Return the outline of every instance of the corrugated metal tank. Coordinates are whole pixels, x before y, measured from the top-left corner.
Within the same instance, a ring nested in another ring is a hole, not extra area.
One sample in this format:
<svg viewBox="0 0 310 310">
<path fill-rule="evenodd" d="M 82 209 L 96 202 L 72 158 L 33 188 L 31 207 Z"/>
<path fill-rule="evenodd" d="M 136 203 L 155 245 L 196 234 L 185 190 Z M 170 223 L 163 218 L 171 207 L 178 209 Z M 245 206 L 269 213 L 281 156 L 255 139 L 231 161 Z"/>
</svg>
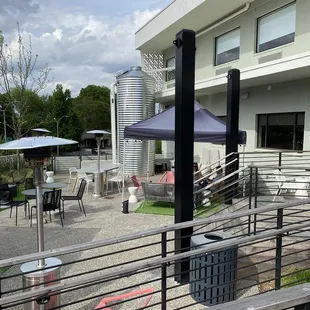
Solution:
<svg viewBox="0 0 310 310">
<path fill-rule="evenodd" d="M 142 71 L 141 67 L 137 66 L 130 69 L 117 77 L 117 114 L 118 136 L 118 161 L 123 164 L 124 140 L 124 128 L 147 118 L 154 116 L 155 112 L 155 79 Z M 126 146 L 125 150 L 126 154 L 125 173 L 131 176 L 133 175 L 146 176 L 148 170 L 150 175 L 154 175 L 155 149 L 155 141 L 135 141 L 130 139 L 126 141 Z M 150 168 L 148 169 L 148 150 L 150 150 L 149 165 Z M 150 148 L 148 145 L 150 142 Z"/>
</svg>

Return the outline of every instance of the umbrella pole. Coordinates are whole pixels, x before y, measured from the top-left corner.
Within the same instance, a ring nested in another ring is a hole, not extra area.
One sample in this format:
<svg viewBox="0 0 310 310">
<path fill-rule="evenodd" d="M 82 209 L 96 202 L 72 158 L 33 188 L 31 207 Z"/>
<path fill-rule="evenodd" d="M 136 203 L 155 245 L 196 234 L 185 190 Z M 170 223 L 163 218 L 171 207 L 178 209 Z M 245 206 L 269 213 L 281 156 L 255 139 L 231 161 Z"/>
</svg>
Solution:
<svg viewBox="0 0 310 310">
<path fill-rule="evenodd" d="M 100 146 L 101 138 L 97 138 L 97 156 L 98 154 L 97 158 L 98 172 L 99 174 L 100 172 Z"/>
<path fill-rule="evenodd" d="M 41 169 L 38 165 L 37 167 L 34 167 L 34 172 L 36 187 L 36 201 L 37 229 L 37 240 L 38 252 L 43 252 L 44 250 L 44 237 L 43 216 L 43 199 L 42 178 Z M 36 266 L 40 269 L 45 267 L 45 260 L 46 259 L 42 258 L 38 260 L 38 265 Z"/>
<path fill-rule="evenodd" d="M 147 181 L 149 180 L 150 168 L 150 140 L 148 140 L 148 150 L 147 157 L 148 155 L 147 162 Z"/>
</svg>

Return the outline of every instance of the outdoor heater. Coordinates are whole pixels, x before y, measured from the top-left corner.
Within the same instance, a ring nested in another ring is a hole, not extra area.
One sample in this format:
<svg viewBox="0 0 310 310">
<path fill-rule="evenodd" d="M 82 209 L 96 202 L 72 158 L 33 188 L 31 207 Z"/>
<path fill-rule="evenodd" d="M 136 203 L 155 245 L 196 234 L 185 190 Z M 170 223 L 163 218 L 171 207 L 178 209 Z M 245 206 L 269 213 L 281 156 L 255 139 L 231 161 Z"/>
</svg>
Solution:
<svg viewBox="0 0 310 310">
<path fill-rule="evenodd" d="M 97 144 L 97 170 L 94 174 L 94 191 L 93 196 L 96 197 L 101 197 L 103 193 L 103 186 L 104 182 L 103 177 L 104 177 L 104 173 L 100 171 L 100 148 L 101 142 L 104 136 L 104 135 L 109 134 L 110 136 L 110 133 L 106 131 L 102 130 L 90 130 L 92 131 L 87 131 L 88 134 L 93 134 L 95 137 Z"/>
<path fill-rule="evenodd" d="M 25 166 L 33 168 L 34 180 L 36 188 L 37 226 L 37 244 L 38 252 L 44 252 L 44 241 L 43 212 L 42 167 L 49 165 L 51 154 L 51 146 L 74 144 L 79 142 L 70 140 L 48 136 L 39 136 L 37 137 L 23 138 L 9 142 L 0 145 L 0 150 L 23 150 L 24 154 Z M 54 285 L 60 275 L 59 267 L 62 260 L 52 257 L 46 259 L 42 258 L 32 262 L 25 263 L 21 266 L 21 270 L 24 274 L 23 279 L 23 286 L 25 291 L 31 290 L 35 290 L 45 282 L 55 280 L 46 285 Z M 60 294 L 40 299 L 24 304 L 24 309 L 27 310 L 48 309 L 56 307 L 60 305 Z"/>
</svg>

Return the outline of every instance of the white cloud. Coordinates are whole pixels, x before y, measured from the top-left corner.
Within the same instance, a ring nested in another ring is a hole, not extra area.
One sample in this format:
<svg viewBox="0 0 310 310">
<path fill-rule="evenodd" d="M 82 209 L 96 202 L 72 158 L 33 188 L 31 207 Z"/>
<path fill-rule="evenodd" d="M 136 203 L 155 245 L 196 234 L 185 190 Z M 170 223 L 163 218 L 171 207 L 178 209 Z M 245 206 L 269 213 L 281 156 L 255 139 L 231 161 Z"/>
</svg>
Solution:
<svg viewBox="0 0 310 310">
<path fill-rule="evenodd" d="M 159 9 L 136 11 L 126 15 L 117 17 L 86 13 L 80 8 L 71 10 L 52 7 L 50 2 L 46 0 L 40 0 L 41 7 L 31 5 L 32 1 L 25 1 L 29 6 L 29 13 L 28 18 L 23 19 L 21 25 L 22 35 L 27 45 L 27 36 L 31 33 L 33 54 L 39 54 L 38 68 L 42 68 L 47 63 L 52 68 L 51 77 L 54 77 L 53 82 L 47 87 L 46 91 L 51 92 L 58 82 L 72 90 L 73 95 L 77 94 L 81 88 L 91 84 L 105 85 L 109 86 L 112 82 L 114 73 L 120 70 L 127 70 L 130 66 L 139 64 L 140 60 L 139 54 L 134 48 L 134 32 L 149 20 Z M 4 32 L 5 37 L 9 40 L 13 53 L 17 53 L 16 37 L 8 29 L 8 34 Z M 15 0 L 16 4 L 22 1 Z"/>
</svg>

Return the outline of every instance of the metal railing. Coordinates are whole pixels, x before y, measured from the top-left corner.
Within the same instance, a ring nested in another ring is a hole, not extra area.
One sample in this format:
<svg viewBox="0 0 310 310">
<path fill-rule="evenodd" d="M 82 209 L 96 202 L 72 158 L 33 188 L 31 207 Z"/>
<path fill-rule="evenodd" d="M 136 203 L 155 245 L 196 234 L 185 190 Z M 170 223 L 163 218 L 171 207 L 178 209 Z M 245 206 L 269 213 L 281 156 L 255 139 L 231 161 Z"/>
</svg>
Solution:
<svg viewBox="0 0 310 310">
<path fill-rule="evenodd" d="M 225 205 L 224 197 L 215 215 L 185 223 L 176 224 L 123 236 L 86 243 L 8 259 L 0 261 L 0 268 L 11 267 L 8 271 L 0 275 L 0 308 L 7 309 L 30 301 L 39 302 L 61 294 L 61 305 L 54 308 L 75 309 L 79 308 L 92 309 L 104 298 L 115 296 L 113 305 L 127 309 L 137 309 L 147 302 L 144 308 L 161 309 L 201 309 L 202 304 L 215 304 L 224 298 L 228 293 L 222 291 L 223 285 L 230 286 L 235 299 L 250 295 L 256 295 L 309 281 L 308 276 L 308 262 L 309 250 L 307 246 L 310 238 L 309 227 L 310 223 L 309 198 L 304 199 L 289 193 L 280 193 L 273 202 L 274 194 L 266 191 L 266 181 L 271 190 L 278 188 L 274 175 L 269 170 L 277 167 L 250 166 L 238 172 L 241 177 L 233 184 L 225 184 L 233 194 L 232 205 Z M 62 259 L 60 279 L 45 280 L 38 285 L 28 286 L 26 290 L 22 285 L 22 277 L 26 275 L 19 270 L 22 263 L 55 256 Z M 221 240 L 207 240 L 199 245 L 195 244 L 180 253 L 174 253 L 175 231 L 194 226 L 194 234 L 189 237 L 212 235 L 225 232 L 229 236 Z M 174 268 L 176 262 L 192 261 L 190 270 L 183 270 L 189 277 L 189 284 L 179 284 L 174 280 L 178 275 Z M 307 173 L 306 168 L 294 167 L 286 170 L 281 166 L 282 174 L 291 176 L 303 173 L 305 178 Z M 218 192 L 214 189 L 213 195 L 225 196 L 225 186 L 221 186 Z M 223 257 L 203 265 L 202 261 L 206 258 Z M 228 257 L 228 249 L 236 249 L 236 256 Z M 109 305 L 103 302 L 98 309 L 106 309 Z M 224 264 L 232 265 L 231 270 L 225 270 Z M 192 275 L 198 270 L 200 275 L 198 279 Z M 205 293 L 208 289 L 210 294 L 206 297 Z M 215 285 L 220 278 L 221 284 Z M 202 299 L 198 303 L 197 296 Z M 246 180 L 247 187 L 243 186 Z M 210 184 L 209 189 L 215 185 Z"/>
</svg>

